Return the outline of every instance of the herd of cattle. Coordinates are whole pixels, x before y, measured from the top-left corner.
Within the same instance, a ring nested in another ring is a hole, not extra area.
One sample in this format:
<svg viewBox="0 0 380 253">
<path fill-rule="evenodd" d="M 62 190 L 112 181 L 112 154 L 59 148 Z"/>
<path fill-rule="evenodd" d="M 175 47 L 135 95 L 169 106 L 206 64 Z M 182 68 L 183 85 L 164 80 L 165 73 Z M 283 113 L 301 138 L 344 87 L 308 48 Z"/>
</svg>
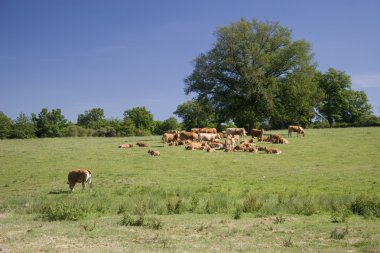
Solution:
<svg viewBox="0 0 380 253">
<path fill-rule="evenodd" d="M 258 142 L 267 142 L 277 144 L 289 144 L 288 140 L 277 134 L 268 134 L 264 137 L 264 129 L 251 129 L 250 134 L 252 138 L 248 141 L 243 139 L 247 134 L 245 128 L 227 128 L 225 131 L 218 133 L 215 128 L 193 128 L 190 132 L 174 130 L 166 132 L 162 138 L 164 145 L 175 146 L 184 145 L 186 150 L 204 150 L 208 152 L 216 152 L 216 150 L 223 150 L 226 152 L 235 152 L 240 151 L 257 153 L 257 152 L 262 151 L 269 154 L 281 154 L 282 150 L 275 148 L 270 148 L 257 145 L 254 144 L 256 137 Z M 92 188 L 91 173 L 90 169 L 78 169 L 71 171 L 68 175 L 68 182 L 71 193 L 72 192 L 76 183 L 82 183 L 82 189 L 83 191 L 86 183 L 88 183 L 90 190 Z M 297 138 L 299 134 L 305 135 L 305 132 L 303 128 L 299 126 L 291 126 L 288 127 L 288 137 L 292 136 L 292 132 L 297 132 Z M 161 152 L 149 149 L 147 153 L 152 156 L 159 157 Z M 118 148 L 131 148 L 135 146 L 132 144 L 121 144 Z M 137 142 L 135 145 L 139 147 L 148 147 L 148 144 L 141 142 Z"/>
<path fill-rule="evenodd" d="M 258 142 L 268 142 L 276 144 L 289 144 L 288 140 L 277 134 L 268 134 L 264 137 L 264 129 L 251 129 L 250 134 L 252 139 L 248 141 L 243 139 L 247 134 L 245 128 L 228 128 L 224 131 L 218 133 L 215 128 L 194 128 L 189 131 L 172 130 L 165 133 L 162 138 L 165 145 L 174 146 L 184 145 L 186 150 L 205 150 L 208 152 L 214 152 L 217 150 L 223 150 L 226 152 L 233 152 L 240 151 L 257 153 L 259 151 L 263 151 L 270 154 L 280 154 L 283 152 L 276 148 L 271 148 L 259 146 L 254 144 L 256 137 Z M 299 134 L 305 135 L 305 132 L 303 128 L 299 126 L 288 126 L 288 136 L 292 136 L 292 132 L 296 132 L 298 137 Z M 153 156 L 160 156 L 160 151 L 149 150 L 147 153 Z M 121 148 L 132 148 L 134 144 L 123 144 L 118 147 Z M 139 141 L 135 146 L 143 147 L 147 147 L 148 145 Z"/>
</svg>

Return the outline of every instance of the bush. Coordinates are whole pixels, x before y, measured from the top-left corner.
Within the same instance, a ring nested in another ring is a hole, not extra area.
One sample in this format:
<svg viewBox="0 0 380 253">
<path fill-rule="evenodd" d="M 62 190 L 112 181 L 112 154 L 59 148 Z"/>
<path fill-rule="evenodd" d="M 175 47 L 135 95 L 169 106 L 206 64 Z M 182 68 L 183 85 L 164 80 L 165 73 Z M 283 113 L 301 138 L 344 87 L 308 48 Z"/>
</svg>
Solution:
<svg viewBox="0 0 380 253">
<path fill-rule="evenodd" d="M 361 195 L 356 198 L 351 204 L 351 209 L 352 213 L 367 217 L 373 216 L 378 217 L 380 217 L 380 201 L 374 197 L 370 197 Z"/>
<path fill-rule="evenodd" d="M 167 201 L 167 210 L 168 214 L 179 214 L 181 213 L 182 199 L 178 197 L 172 197 L 174 198 L 169 198 Z"/>
<path fill-rule="evenodd" d="M 58 202 L 59 203 L 47 204 L 43 205 L 41 209 L 42 218 L 46 219 L 50 221 L 69 220 L 76 221 L 82 218 L 86 217 L 87 213 L 88 213 L 89 209 L 84 206 L 81 206 L 74 203 Z"/>
<path fill-rule="evenodd" d="M 254 212 L 258 211 L 262 208 L 263 204 L 262 202 L 258 201 L 256 196 L 252 194 L 251 194 L 247 196 L 246 197 L 243 202 L 243 212 Z"/>
</svg>

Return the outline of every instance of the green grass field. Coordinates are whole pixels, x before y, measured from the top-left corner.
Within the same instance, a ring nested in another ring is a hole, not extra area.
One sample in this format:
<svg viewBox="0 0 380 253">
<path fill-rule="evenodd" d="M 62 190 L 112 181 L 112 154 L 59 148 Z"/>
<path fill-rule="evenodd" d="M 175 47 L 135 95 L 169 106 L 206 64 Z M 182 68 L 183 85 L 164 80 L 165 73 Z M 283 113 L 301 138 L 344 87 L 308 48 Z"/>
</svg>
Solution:
<svg viewBox="0 0 380 253">
<path fill-rule="evenodd" d="M 380 128 L 349 128 L 345 129 L 307 129 L 305 137 L 290 137 L 288 145 L 258 144 L 282 149 L 283 155 L 273 155 L 260 153 L 187 151 L 183 146 L 175 147 L 163 146 L 159 136 L 123 138 L 69 138 L 14 140 L 0 140 L 0 251 L 5 252 L 227 252 L 380 252 Z M 93 192 L 81 192 L 81 185 L 76 185 L 74 193 L 70 194 L 66 183 L 68 171 L 80 167 L 91 168 L 93 176 Z M 138 140 L 149 144 L 149 148 L 118 149 L 118 145 L 124 143 L 135 144 Z M 161 157 L 150 157 L 147 153 L 148 149 L 160 150 Z M 287 130 L 271 132 L 282 134 L 287 138 Z"/>
</svg>

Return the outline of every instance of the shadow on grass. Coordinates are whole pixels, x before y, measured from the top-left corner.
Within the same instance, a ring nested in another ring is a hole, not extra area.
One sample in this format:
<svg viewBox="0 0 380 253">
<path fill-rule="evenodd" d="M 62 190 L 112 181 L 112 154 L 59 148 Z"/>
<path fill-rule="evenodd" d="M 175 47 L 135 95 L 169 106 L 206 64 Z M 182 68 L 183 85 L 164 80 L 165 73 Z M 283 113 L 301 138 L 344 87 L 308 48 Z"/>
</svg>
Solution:
<svg viewBox="0 0 380 253">
<path fill-rule="evenodd" d="M 60 194 L 68 194 L 71 192 L 68 190 L 59 190 L 55 191 L 51 191 L 47 194 L 59 195 Z"/>
</svg>

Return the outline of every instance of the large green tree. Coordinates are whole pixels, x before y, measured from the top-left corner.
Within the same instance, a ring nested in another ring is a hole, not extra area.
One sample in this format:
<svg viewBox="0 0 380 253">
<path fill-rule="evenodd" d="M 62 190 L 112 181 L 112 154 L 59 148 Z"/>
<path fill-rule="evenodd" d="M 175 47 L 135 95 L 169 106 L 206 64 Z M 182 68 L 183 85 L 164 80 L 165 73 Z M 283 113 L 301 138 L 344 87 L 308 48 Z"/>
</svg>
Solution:
<svg viewBox="0 0 380 253">
<path fill-rule="evenodd" d="M 291 31 L 278 23 L 268 22 L 262 23 L 256 20 L 248 21 L 244 19 L 234 23 L 229 26 L 219 28 L 216 33 L 216 41 L 213 48 L 209 52 L 200 54 L 195 60 L 195 68 L 192 74 L 185 79 L 185 94 L 195 94 L 198 101 L 208 101 L 216 112 L 218 121 L 222 122 L 231 119 L 240 126 L 251 127 L 265 120 L 278 120 L 281 115 L 285 115 L 287 121 L 310 121 L 313 116 L 313 107 L 318 103 L 318 85 L 314 78 L 315 70 L 315 65 L 313 61 L 310 44 L 303 40 L 292 40 Z"/>
<path fill-rule="evenodd" d="M 368 102 L 366 93 L 362 91 L 354 91 L 351 86 L 351 77 L 342 71 L 339 71 L 333 68 L 329 68 L 327 73 L 319 75 L 319 85 L 324 93 L 324 98 L 320 107 L 319 108 L 320 113 L 326 118 L 331 128 L 335 122 L 356 123 L 372 115 L 372 107 Z"/>
<path fill-rule="evenodd" d="M 104 113 L 104 109 L 100 108 L 94 108 L 84 112 L 83 114 L 79 114 L 77 120 L 77 124 L 84 127 L 88 128 L 99 129 L 105 126 L 106 122 L 105 116 Z"/>
<path fill-rule="evenodd" d="M 154 121 L 153 114 L 144 107 L 137 107 L 124 111 L 124 120 L 125 124 L 131 125 L 130 124 L 132 121 L 136 129 L 136 134 L 139 135 L 151 134 L 154 129 Z"/>
<path fill-rule="evenodd" d="M 191 128 L 206 127 L 215 127 L 215 117 L 210 104 L 202 103 L 198 101 L 189 101 L 179 105 L 178 104 L 176 111 L 174 112 L 178 117 L 182 118 L 183 122 L 182 123 L 185 129 L 190 130 Z"/>
<path fill-rule="evenodd" d="M 4 139 L 10 137 L 12 128 L 12 120 L 6 115 L 2 112 L 0 110 L 0 139 Z"/>
<path fill-rule="evenodd" d="M 65 135 L 65 130 L 68 125 L 68 122 L 62 114 L 60 109 L 53 109 L 50 112 L 47 108 L 43 108 L 39 114 L 38 115 L 32 114 L 32 118 L 37 128 L 37 132 L 36 133 L 38 137 L 61 137 Z"/>
<path fill-rule="evenodd" d="M 23 139 L 32 138 L 36 137 L 36 127 L 31 117 L 26 116 L 24 113 L 20 113 L 16 120 L 14 122 L 12 131 L 11 136 L 12 138 Z"/>
</svg>

